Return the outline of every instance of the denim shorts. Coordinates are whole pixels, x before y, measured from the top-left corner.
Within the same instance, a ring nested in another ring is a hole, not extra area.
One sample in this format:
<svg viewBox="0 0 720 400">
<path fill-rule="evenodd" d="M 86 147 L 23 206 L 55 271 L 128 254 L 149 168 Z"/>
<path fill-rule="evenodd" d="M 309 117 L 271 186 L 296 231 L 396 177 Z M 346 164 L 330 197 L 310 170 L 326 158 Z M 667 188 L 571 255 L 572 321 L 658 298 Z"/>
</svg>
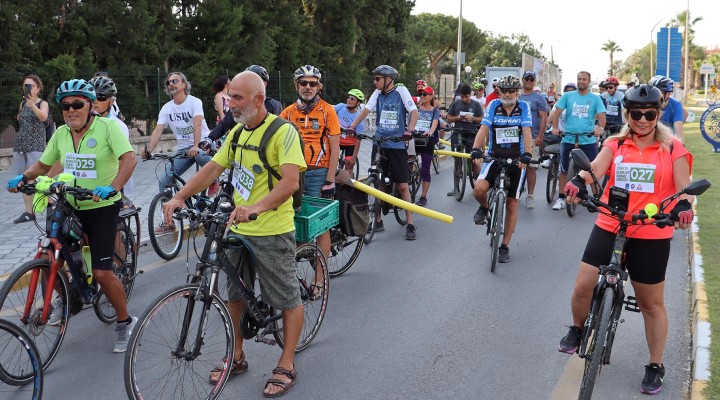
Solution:
<svg viewBox="0 0 720 400">
<path fill-rule="evenodd" d="M 320 197 L 321 195 L 322 187 L 326 181 L 328 169 L 324 168 L 320 168 L 318 169 L 309 169 L 305 171 L 304 180 L 304 188 L 303 195 L 307 196 Z"/>
</svg>

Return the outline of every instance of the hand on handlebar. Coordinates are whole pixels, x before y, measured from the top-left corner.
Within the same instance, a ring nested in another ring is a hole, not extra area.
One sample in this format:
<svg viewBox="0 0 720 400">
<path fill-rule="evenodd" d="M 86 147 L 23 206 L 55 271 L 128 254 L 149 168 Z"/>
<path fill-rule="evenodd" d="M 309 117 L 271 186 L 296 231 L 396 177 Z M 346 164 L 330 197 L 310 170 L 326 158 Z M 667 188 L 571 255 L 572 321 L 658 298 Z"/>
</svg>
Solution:
<svg viewBox="0 0 720 400">
<path fill-rule="evenodd" d="M 693 212 L 692 207 L 688 200 L 683 199 L 678 201 L 674 208 L 671 210 L 670 215 L 671 219 L 676 222 L 675 224 L 676 228 L 685 229 L 689 227 L 692 222 L 694 216 Z"/>
<path fill-rule="evenodd" d="M 566 201 L 572 203 L 577 203 L 587 197 L 588 193 L 585 181 L 580 175 L 576 175 L 572 180 L 567 183 L 564 189 L 566 196 Z"/>
<path fill-rule="evenodd" d="M 208 138 L 204 139 L 198 144 L 198 146 L 199 148 L 207 152 L 209 152 L 212 148 L 212 140 Z"/>
<path fill-rule="evenodd" d="M 354 128 L 349 127 L 344 129 L 346 136 L 351 137 L 355 136 L 356 134 L 356 129 Z"/>
<path fill-rule="evenodd" d="M 405 131 L 401 137 L 402 140 L 407 142 L 408 141 L 412 139 L 414 132 L 415 131 L 409 130 L 405 130 Z"/>
<path fill-rule="evenodd" d="M 198 155 L 199 151 L 199 147 L 194 145 L 189 150 L 188 148 L 187 155 L 191 158 L 193 158 Z"/>
<path fill-rule="evenodd" d="M 12 193 L 17 193 L 18 189 L 22 184 L 26 184 L 28 181 L 27 176 L 26 178 L 24 174 L 20 174 L 12 178 L 9 182 L 8 180 L 7 189 Z"/>
<path fill-rule="evenodd" d="M 173 215 L 176 210 L 180 209 L 185 208 L 185 203 L 181 200 L 174 197 L 163 204 L 162 208 L 164 219 L 166 224 L 169 225 L 173 224 Z"/>
<path fill-rule="evenodd" d="M 325 181 L 325 182 L 321 189 L 321 196 L 322 198 L 331 199 L 334 197 L 335 189 L 335 182 L 327 181 Z"/>
<path fill-rule="evenodd" d="M 482 149 L 478 148 L 473 148 L 470 153 L 471 159 L 474 160 L 481 159 L 484 157 L 484 153 Z"/>
<path fill-rule="evenodd" d="M 256 220 L 258 213 L 253 206 L 237 206 L 232 212 L 228 220 L 228 226 L 235 225 L 239 223 L 246 223 L 251 221 Z"/>
<path fill-rule="evenodd" d="M 93 201 L 97 202 L 102 199 L 103 200 L 108 198 L 117 194 L 117 190 L 111 185 L 105 186 L 97 186 L 93 191 Z"/>
<path fill-rule="evenodd" d="M 532 160 L 532 153 L 526 152 L 519 157 L 519 162 L 524 165 L 520 167 L 522 168 L 521 169 L 525 166 L 530 164 L 530 163 Z"/>
</svg>

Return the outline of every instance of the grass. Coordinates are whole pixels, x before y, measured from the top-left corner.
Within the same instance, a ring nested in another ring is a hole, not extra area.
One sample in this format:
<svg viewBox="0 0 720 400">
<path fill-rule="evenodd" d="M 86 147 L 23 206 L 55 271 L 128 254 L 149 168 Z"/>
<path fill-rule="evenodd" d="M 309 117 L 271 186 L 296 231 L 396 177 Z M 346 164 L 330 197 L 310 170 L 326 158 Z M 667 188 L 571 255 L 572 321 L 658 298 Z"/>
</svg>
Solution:
<svg viewBox="0 0 720 400">
<path fill-rule="evenodd" d="M 709 399 L 720 399 L 720 354 L 720 247 L 717 242 L 720 237 L 720 181 L 718 171 L 720 164 L 720 153 L 713 153 L 712 145 L 705 141 L 700 132 L 698 122 L 685 124 L 686 147 L 692 152 L 694 159 L 692 175 L 694 179 L 706 178 L 714 184 L 710 189 L 698 198 L 697 203 L 700 245 L 703 258 L 704 276 L 709 312 L 709 317 L 712 329 L 711 336 L 711 380 L 705 390 L 705 396 Z"/>
</svg>

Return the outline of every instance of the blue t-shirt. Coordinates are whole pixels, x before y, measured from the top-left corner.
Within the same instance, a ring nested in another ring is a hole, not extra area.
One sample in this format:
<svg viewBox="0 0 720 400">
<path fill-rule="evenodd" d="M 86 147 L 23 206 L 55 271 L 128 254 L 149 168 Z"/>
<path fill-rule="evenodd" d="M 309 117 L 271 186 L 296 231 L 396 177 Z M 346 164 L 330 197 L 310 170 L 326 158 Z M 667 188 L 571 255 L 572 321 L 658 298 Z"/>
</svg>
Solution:
<svg viewBox="0 0 720 400">
<path fill-rule="evenodd" d="M 439 120 L 440 116 L 439 110 L 435 108 L 431 110 L 425 110 L 418 108 L 418 120 L 415 129 L 417 132 L 425 134 L 429 130 L 431 129 L 433 121 Z M 431 133 L 433 137 L 438 136 L 437 130 L 438 132 L 439 121 L 437 125 L 435 131 Z"/>
<path fill-rule="evenodd" d="M 622 113 L 623 109 L 622 102 L 624 98 L 624 94 L 620 91 L 616 90 L 615 94 L 612 96 L 607 92 L 602 93 L 601 96 L 606 108 L 606 128 L 610 126 L 619 126 L 623 125 L 622 118 Z"/>
<path fill-rule="evenodd" d="M 376 112 L 376 138 L 385 138 L 398 137 L 402 136 L 406 128 L 408 115 L 412 110 L 416 110 L 417 108 L 406 87 L 395 87 L 388 93 L 383 93 L 379 90 L 375 90 L 367 104 L 368 110 Z M 383 148 L 400 149 L 405 150 L 405 143 L 401 141 L 396 142 L 392 141 L 387 141 L 382 143 Z"/>
<path fill-rule="evenodd" d="M 535 138 L 538 136 L 540 128 L 540 121 L 539 112 L 543 111 L 547 113 L 547 100 L 539 93 L 534 91 L 528 95 L 526 95 L 521 92 L 520 95 L 519 100 L 528 102 L 530 106 L 531 113 L 532 119 L 532 137 Z"/>
<path fill-rule="evenodd" d="M 557 108 L 566 110 L 565 135 L 562 140 L 563 143 L 575 144 L 575 138 L 573 134 L 589 133 L 594 131 L 595 125 L 596 115 L 600 113 L 605 113 L 606 110 L 600 97 L 593 93 L 589 93 L 582 95 L 577 91 L 573 91 L 564 94 L 556 104 Z M 595 136 L 589 137 L 585 135 L 581 135 L 579 139 L 579 144 L 582 145 L 596 143 Z"/>
<path fill-rule="evenodd" d="M 678 121 L 684 121 L 684 116 L 682 104 L 677 100 L 671 97 L 668 99 L 668 103 L 661 113 L 660 122 L 674 130 L 674 123 Z"/>
<path fill-rule="evenodd" d="M 532 127 L 532 120 L 529 103 L 519 100 L 509 116 L 503 107 L 500 99 L 495 99 L 490 102 L 486 108 L 484 114 L 481 124 L 490 128 L 490 137 L 488 151 L 493 153 L 498 157 L 518 157 L 524 152 L 524 139 L 522 133 L 522 127 Z"/>
<path fill-rule="evenodd" d="M 335 104 L 334 108 L 337 114 L 340 125 L 343 129 L 347 128 L 356 118 L 360 111 L 360 107 L 356 108 L 355 112 L 350 112 L 347 107 L 345 103 L 340 103 L 336 105 Z M 364 121 L 361 121 L 355 128 L 356 133 L 362 133 L 364 130 Z M 345 133 L 341 131 L 341 142 L 346 138 Z"/>
</svg>

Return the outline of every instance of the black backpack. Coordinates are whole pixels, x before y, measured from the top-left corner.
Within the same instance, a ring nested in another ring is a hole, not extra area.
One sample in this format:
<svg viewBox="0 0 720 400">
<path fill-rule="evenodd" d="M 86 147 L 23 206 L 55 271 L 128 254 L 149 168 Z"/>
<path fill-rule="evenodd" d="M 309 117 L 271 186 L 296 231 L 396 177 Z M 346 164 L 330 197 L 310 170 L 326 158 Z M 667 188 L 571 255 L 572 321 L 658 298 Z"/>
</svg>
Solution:
<svg viewBox="0 0 720 400">
<path fill-rule="evenodd" d="M 238 130 L 242 130 L 244 125 L 235 128 L 233 136 L 231 140 L 231 147 L 233 150 L 233 155 L 232 159 L 234 159 L 234 148 L 241 147 L 248 150 L 257 151 L 264 168 L 268 171 L 269 175 L 268 180 L 268 185 L 270 192 L 273 188 L 273 177 L 277 180 L 281 180 L 281 176 L 278 171 L 271 167 L 267 159 L 266 152 L 267 145 L 272 137 L 284 124 L 293 124 L 280 117 L 276 117 L 269 125 L 261 138 L 259 146 L 247 145 L 238 145 L 239 135 Z M 298 211 L 302 205 L 302 198 L 304 187 L 304 173 L 301 171 L 299 179 L 299 188 L 293 195 L 293 208 Z M 304 142 L 299 132 L 295 129 L 299 139 L 301 148 L 304 150 Z"/>
</svg>

